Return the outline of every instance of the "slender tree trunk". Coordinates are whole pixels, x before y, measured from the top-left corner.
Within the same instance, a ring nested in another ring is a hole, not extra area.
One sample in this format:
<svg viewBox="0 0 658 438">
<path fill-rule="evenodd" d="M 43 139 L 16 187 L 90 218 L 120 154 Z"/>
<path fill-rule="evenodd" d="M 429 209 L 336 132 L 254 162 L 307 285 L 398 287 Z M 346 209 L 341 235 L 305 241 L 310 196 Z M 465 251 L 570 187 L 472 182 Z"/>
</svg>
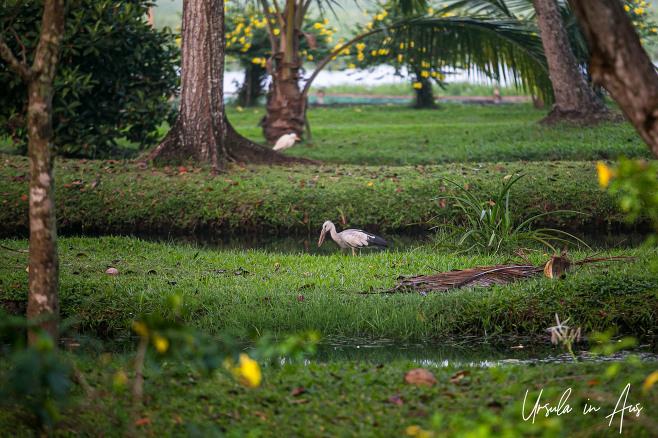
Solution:
<svg viewBox="0 0 658 438">
<path fill-rule="evenodd" d="M 213 172 L 219 170 L 223 160 L 236 160 L 241 161 L 249 157 L 258 157 L 257 163 L 318 163 L 311 160 L 283 155 L 251 142 L 234 131 L 226 118 L 223 97 L 224 49 L 225 45 L 223 0 L 184 0 L 181 35 L 181 89 L 179 115 L 168 133 L 160 144 L 143 158 L 148 160 L 161 158 L 168 161 L 183 161 L 189 159 L 212 164 Z"/>
<path fill-rule="evenodd" d="M 650 59 L 644 50 L 631 21 L 618 0 L 568 0 L 589 42 L 590 48 L 590 69 L 593 79 L 608 91 L 654 154 L 658 159 L 658 76 Z"/>
<path fill-rule="evenodd" d="M 555 95 L 555 104 L 546 121 L 558 121 L 562 119 L 572 119 L 590 121 L 595 121 L 605 116 L 608 112 L 605 106 L 588 86 L 579 68 L 569 43 L 556 0 L 534 0 L 534 4 L 538 25 L 548 64 L 549 72 Z"/>
<path fill-rule="evenodd" d="M 59 274 L 54 188 L 52 129 L 52 109 L 53 83 L 57 71 L 65 20 L 65 0 L 46 0 L 42 19 L 41 34 L 32 67 L 27 65 L 24 52 L 22 62 L 17 60 L 0 35 L 0 54 L 12 69 L 28 83 L 28 153 L 30 160 L 30 185 L 29 204 L 30 226 L 29 281 L 27 316 L 28 321 L 50 334 L 56 343 L 58 338 L 59 304 L 58 296 Z M 38 338 L 38 333 L 31 329 L 28 333 L 28 343 L 33 346 Z"/>
</svg>

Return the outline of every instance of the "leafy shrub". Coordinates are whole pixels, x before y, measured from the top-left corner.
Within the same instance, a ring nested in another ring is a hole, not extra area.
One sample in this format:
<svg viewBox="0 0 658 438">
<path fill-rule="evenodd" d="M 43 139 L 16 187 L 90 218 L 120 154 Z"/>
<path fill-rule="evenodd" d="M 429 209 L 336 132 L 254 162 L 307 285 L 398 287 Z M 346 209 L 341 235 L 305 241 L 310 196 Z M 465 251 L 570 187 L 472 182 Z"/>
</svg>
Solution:
<svg viewBox="0 0 658 438">
<path fill-rule="evenodd" d="M 73 0 L 68 3 L 68 11 L 59 68 L 54 84 L 53 113 L 54 144 L 57 152 L 66 155 L 98 157 L 109 155 L 116 151 L 115 138 L 124 137 L 143 146 L 157 141 L 157 127 L 165 120 L 171 121 L 176 113 L 168 101 L 176 89 L 177 77 L 176 62 L 180 54 L 170 30 L 156 31 L 146 22 L 145 15 L 148 7 L 154 4 L 149 0 L 131 0 L 123 2 L 111 2 L 107 0 Z M 39 36 L 44 0 L 33 2 L 3 2 L 0 6 L 0 16 L 8 18 L 0 21 L 0 33 L 18 58 L 24 57 L 32 64 Z M 10 135 L 25 151 L 27 142 L 26 124 L 28 95 L 26 85 L 4 62 L 0 65 L 0 135 Z M 13 35 L 21 37 L 19 42 Z"/>
<path fill-rule="evenodd" d="M 604 188 L 609 186 L 608 190 L 612 193 L 619 195 L 619 205 L 622 211 L 627 214 L 627 221 L 631 223 L 643 216 L 649 216 L 655 233 L 648 238 L 647 245 L 658 245 L 658 163 L 656 162 L 630 160 L 623 157 L 619 159 L 618 167 L 611 169 L 602 163 L 596 164 L 600 186 Z M 609 182 L 613 178 L 612 184 Z"/>
</svg>

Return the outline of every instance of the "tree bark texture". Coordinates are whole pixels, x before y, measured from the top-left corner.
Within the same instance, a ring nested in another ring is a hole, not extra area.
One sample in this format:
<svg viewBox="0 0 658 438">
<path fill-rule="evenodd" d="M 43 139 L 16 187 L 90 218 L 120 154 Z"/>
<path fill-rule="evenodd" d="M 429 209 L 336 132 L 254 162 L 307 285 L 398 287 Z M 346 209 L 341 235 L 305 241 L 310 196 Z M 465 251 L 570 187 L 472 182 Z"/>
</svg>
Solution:
<svg viewBox="0 0 658 438">
<path fill-rule="evenodd" d="M 152 151 L 144 156 L 143 160 L 162 159 L 169 161 L 182 161 L 190 159 L 200 162 L 210 163 L 215 171 L 219 170 L 223 160 L 246 161 L 257 164 L 285 164 L 295 163 L 320 164 L 314 161 L 281 154 L 254 143 L 243 137 L 232 128 L 226 117 L 223 100 L 224 50 L 224 0 L 185 0 L 183 4 L 183 12 L 181 34 L 181 83 L 180 104 L 178 117 L 161 143 Z"/>
<path fill-rule="evenodd" d="M 590 45 L 590 71 L 594 80 L 605 88 L 617 103 L 656 157 L 658 158 L 658 76 L 650 59 L 644 50 L 631 21 L 618 0 L 568 0 Z"/>
<path fill-rule="evenodd" d="M 607 113 L 607 109 L 587 84 L 572 52 L 556 0 L 534 0 L 537 21 L 548 65 L 549 72 L 555 95 L 555 103 L 552 110 L 547 119 L 557 121 L 561 119 L 570 119 L 595 120 L 597 116 Z"/>
<path fill-rule="evenodd" d="M 65 0 L 46 0 L 44 7 L 40 37 L 32 67 L 28 66 L 25 60 L 21 62 L 17 60 L 0 35 L 0 54 L 10 67 L 26 81 L 28 86 L 28 153 L 30 161 L 29 209 L 30 225 L 29 280 L 27 315 L 28 322 L 50 334 L 56 343 L 58 338 L 59 304 L 58 294 L 59 280 L 59 271 L 54 189 L 52 127 L 52 108 L 53 84 L 58 65 L 65 21 Z M 28 345 L 35 345 L 38 339 L 38 331 L 31 328 L 28 332 Z"/>
<path fill-rule="evenodd" d="M 181 87 L 179 113 L 175 122 L 160 145 L 150 154 L 149 158 L 163 158 L 169 160 L 179 160 L 192 159 L 196 161 L 210 163 L 216 170 L 219 165 L 219 154 L 225 155 L 226 124 L 224 116 L 223 97 L 224 30 L 223 0 L 186 0 L 183 4 L 183 11 L 181 31 Z"/>
</svg>

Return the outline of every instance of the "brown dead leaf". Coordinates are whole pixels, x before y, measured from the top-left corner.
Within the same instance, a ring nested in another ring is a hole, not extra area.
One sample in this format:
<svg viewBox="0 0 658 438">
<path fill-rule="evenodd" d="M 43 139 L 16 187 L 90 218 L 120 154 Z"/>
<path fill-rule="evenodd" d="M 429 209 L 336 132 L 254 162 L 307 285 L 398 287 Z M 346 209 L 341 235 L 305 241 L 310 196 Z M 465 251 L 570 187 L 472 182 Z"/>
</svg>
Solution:
<svg viewBox="0 0 658 438">
<path fill-rule="evenodd" d="M 290 394 L 294 397 L 296 396 L 307 392 L 306 388 L 302 387 L 304 386 L 300 386 L 296 388 Z"/>
<path fill-rule="evenodd" d="M 470 370 L 462 370 L 453 375 L 450 380 L 451 383 L 455 383 L 461 380 L 465 377 L 470 376 L 471 374 Z"/>
<path fill-rule="evenodd" d="M 396 395 L 390 396 L 388 398 L 388 402 L 397 405 L 402 405 L 404 401 L 403 397 L 401 395 L 397 394 Z"/>
<path fill-rule="evenodd" d="M 118 269 L 111 267 L 105 271 L 105 274 L 112 275 L 119 275 L 119 273 Z"/>
<path fill-rule="evenodd" d="M 136 426 L 140 426 L 151 423 L 152 422 L 150 418 L 145 417 L 135 421 L 134 425 Z"/>
<path fill-rule="evenodd" d="M 424 385 L 428 386 L 432 386 L 437 383 L 437 381 L 432 374 L 428 371 L 424 369 L 419 368 L 407 372 L 404 377 L 404 382 L 408 384 L 413 384 L 419 386 Z"/>
</svg>

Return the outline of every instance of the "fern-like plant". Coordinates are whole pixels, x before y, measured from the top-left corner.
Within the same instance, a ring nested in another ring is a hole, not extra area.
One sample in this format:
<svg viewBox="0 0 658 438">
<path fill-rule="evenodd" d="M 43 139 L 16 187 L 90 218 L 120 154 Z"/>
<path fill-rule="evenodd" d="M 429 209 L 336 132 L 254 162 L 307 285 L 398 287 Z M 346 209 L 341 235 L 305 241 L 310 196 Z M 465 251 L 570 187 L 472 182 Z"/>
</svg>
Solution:
<svg viewBox="0 0 658 438">
<path fill-rule="evenodd" d="M 441 239 L 442 246 L 452 247 L 462 252 L 474 250 L 487 253 L 496 253 L 500 251 L 518 249 L 522 241 L 533 242 L 546 246 L 556 254 L 556 248 L 550 243 L 575 244 L 579 243 L 588 246 L 582 240 L 564 231 L 549 228 L 531 229 L 532 223 L 542 217 L 558 213 L 567 213 L 584 214 L 580 212 L 569 210 L 558 210 L 537 214 L 517 224 L 518 213 L 510 212 L 510 193 L 512 186 L 520 180 L 524 175 L 511 176 L 493 200 L 483 200 L 479 198 L 465 187 L 451 180 L 446 180 L 455 186 L 455 196 L 441 197 L 441 199 L 453 199 L 467 221 L 463 225 L 453 224 L 442 224 L 435 227 L 449 230 Z"/>
</svg>

